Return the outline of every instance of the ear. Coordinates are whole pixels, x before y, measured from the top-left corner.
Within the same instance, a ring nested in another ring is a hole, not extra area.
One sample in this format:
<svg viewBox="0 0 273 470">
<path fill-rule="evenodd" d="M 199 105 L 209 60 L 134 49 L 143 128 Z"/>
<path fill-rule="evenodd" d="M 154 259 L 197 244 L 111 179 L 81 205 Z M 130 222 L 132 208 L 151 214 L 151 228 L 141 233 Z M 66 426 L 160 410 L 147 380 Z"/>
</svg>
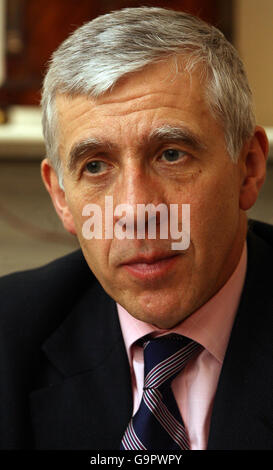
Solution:
<svg viewBox="0 0 273 470">
<path fill-rule="evenodd" d="M 64 190 L 60 187 L 58 177 L 54 169 L 50 163 L 48 159 L 44 159 L 41 164 L 41 175 L 46 188 L 50 195 L 54 206 L 57 213 L 63 224 L 65 229 L 71 234 L 76 235 L 76 232 L 73 217 L 67 203 Z"/>
<path fill-rule="evenodd" d="M 254 135 L 246 144 L 243 149 L 240 156 L 242 167 L 242 178 L 239 202 L 240 208 L 245 211 L 251 208 L 256 201 L 260 190 L 264 182 L 266 173 L 266 160 L 268 153 L 268 140 L 265 132 L 262 127 L 256 126 Z"/>
</svg>

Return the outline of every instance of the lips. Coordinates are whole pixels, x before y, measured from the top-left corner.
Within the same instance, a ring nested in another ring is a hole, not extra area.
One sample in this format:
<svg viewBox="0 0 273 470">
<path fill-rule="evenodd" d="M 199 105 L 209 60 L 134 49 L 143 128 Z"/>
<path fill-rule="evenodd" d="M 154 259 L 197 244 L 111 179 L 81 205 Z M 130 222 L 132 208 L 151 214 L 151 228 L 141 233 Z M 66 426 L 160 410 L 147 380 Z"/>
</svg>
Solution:
<svg viewBox="0 0 273 470">
<path fill-rule="evenodd" d="M 176 253 L 172 252 L 170 253 L 155 253 L 147 255 L 139 255 L 126 261 L 122 263 L 128 265 L 142 263 L 148 264 L 152 264 L 164 259 L 167 259 L 176 255 Z"/>
<path fill-rule="evenodd" d="M 165 277 L 175 265 L 178 259 L 179 254 L 171 252 L 173 253 L 155 253 L 147 255 L 139 255 L 124 262 L 120 265 L 133 277 L 140 280 L 156 280 Z"/>
</svg>

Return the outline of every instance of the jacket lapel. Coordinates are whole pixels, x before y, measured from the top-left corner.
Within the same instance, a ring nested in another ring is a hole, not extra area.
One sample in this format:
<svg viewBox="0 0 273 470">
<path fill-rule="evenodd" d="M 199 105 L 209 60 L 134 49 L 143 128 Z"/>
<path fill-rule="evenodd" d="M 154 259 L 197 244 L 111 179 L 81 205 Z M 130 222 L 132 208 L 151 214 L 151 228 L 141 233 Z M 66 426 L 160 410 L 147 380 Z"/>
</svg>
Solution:
<svg viewBox="0 0 273 470">
<path fill-rule="evenodd" d="M 115 303 L 103 290 L 96 281 L 82 298 L 59 328 L 50 336 L 43 346 L 43 350 L 50 362 L 44 369 L 46 377 L 42 377 L 40 383 L 47 382 L 47 386 L 31 392 L 30 403 L 36 446 L 39 449 L 118 449 L 123 433 L 132 413 L 132 400 L 130 371 L 127 357 L 119 324 Z"/>
<path fill-rule="evenodd" d="M 273 388 L 272 377 L 272 327 L 273 300 L 272 289 L 272 275 L 273 257 L 268 245 L 262 240 L 250 232 L 248 236 L 248 266 L 245 286 L 225 357 L 214 402 L 208 445 L 208 449 L 271 449 L 273 432 L 272 401 L 272 392 Z"/>
</svg>

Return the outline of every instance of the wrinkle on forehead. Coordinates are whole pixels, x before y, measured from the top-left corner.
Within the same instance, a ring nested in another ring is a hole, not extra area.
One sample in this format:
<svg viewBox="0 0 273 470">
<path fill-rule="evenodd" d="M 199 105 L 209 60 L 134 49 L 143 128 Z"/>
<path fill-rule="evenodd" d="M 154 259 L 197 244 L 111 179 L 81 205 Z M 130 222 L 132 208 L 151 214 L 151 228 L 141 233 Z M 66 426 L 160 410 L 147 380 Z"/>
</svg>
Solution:
<svg viewBox="0 0 273 470">
<path fill-rule="evenodd" d="M 66 97 L 63 101 L 63 95 L 57 96 L 57 108 L 59 113 L 59 117 L 66 116 L 68 108 L 73 120 L 83 119 L 89 114 L 92 119 L 99 117 L 115 117 L 124 116 L 144 111 L 145 112 L 156 110 L 170 109 L 171 110 L 181 111 L 181 101 L 183 104 L 183 108 L 186 109 L 192 105 L 194 100 L 195 105 L 199 105 L 199 109 L 209 110 L 202 96 L 196 96 L 193 98 L 190 93 L 185 97 L 184 93 L 169 93 L 169 91 L 163 90 L 160 92 L 152 92 L 144 93 L 138 96 L 130 97 L 119 97 L 110 101 L 99 100 L 81 95 L 73 97 Z"/>
<path fill-rule="evenodd" d="M 118 104 L 123 103 L 128 101 L 132 102 L 144 99 L 154 95 L 157 95 L 162 93 L 162 90 L 152 92 L 151 90 L 149 93 L 139 93 L 138 95 L 134 96 L 135 95 L 125 98 L 127 97 L 117 99 L 113 98 L 114 97 L 110 95 L 110 98 L 112 99 L 104 99 L 102 103 L 100 104 L 113 104 L 117 103 Z M 177 97 L 177 93 L 172 93 L 168 91 L 168 95 Z"/>
</svg>

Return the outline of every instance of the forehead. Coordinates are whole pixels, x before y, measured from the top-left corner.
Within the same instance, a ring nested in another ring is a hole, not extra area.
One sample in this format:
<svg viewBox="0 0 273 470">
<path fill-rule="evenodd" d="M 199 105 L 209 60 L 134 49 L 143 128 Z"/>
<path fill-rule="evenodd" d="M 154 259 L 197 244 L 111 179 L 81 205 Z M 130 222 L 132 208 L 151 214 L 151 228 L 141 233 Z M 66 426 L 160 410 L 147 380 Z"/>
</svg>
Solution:
<svg viewBox="0 0 273 470">
<path fill-rule="evenodd" d="M 201 67 L 197 67 L 190 73 L 184 70 L 184 63 L 183 59 L 172 58 L 153 64 L 148 65 L 139 71 L 127 74 L 119 79 L 115 85 L 108 91 L 90 101 L 99 106 L 105 104 L 111 104 L 129 101 L 134 98 L 144 96 L 150 93 L 159 93 L 163 92 L 173 96 L 181 93 L 185 87 L 193 96 L 193 91 L 197 91 L 196 96 L 204 97 L 204 82 L 200 68 Z M 57 102 L 62 101 L 64 94 L 57 95 Z"/>
<path fill-rule="evenodd" d="M 205 87 L 198 68 L 190 74 L 181 67 L 178 71 L 173 60 L 150 65 L 140 71 L 123 77 L 111 90 L 96 98 L 81 95 L 70 97 L 60 94 L 56 98 L 59 124 L 62 140 L 60 144 L 64 147 L 71 147 L 77 140 L 86 139 L 94 135 L 101 139 L 105 135 L 120 139 L 120 133 L 129 137 L 137 132 L 139 138 L 153 131 L 152 126 L 158 127 L 163 124 L 178 125 L 180 122 L 199 135 L 208 132 L 209 121 L 215 121 L 210 111 L 206 100 Z"/>
</svg>

